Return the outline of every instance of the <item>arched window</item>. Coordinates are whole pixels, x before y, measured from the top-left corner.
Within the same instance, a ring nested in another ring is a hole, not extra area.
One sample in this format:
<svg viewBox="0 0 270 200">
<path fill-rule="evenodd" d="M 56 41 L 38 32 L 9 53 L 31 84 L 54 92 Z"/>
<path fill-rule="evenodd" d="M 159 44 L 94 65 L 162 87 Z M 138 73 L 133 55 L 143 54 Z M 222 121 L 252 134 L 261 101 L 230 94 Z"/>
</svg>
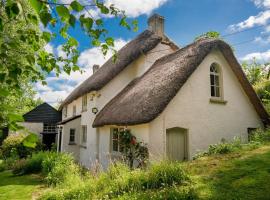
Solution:
<svg viewBox="0 0 270 200">
<path fill-rule="evenodd" d="M 221 75 L 221 70 L 218 64 L 214 63 L 210 66 L 210 83 L 211 93 L 211 97 L 217 98 L 221 98 L 222 96 L 221 79 L 222 78 Z"/>
</svg>

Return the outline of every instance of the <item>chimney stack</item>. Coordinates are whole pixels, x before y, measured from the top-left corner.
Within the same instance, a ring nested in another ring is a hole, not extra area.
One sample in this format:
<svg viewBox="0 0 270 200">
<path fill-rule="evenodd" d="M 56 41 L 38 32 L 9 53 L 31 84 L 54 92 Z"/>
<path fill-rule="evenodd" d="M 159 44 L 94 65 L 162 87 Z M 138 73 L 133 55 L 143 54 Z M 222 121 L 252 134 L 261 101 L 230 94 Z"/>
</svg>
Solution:
<svg viewBox="0 0 270 200">
<path fill-rule="evenodd" d="M 95 64 L 94 64 L 92 68 L 93 70 L 93 74 L 98 71 L 99 67 L 99 65 Z"/>
<path fill-rule="evenodd" d="M 153 14 L 148 20 L 148 29 L 161 37 L 164 37 L 164 19 L 165 21 L 164 17 L 157 14 Z"/>
</svg>

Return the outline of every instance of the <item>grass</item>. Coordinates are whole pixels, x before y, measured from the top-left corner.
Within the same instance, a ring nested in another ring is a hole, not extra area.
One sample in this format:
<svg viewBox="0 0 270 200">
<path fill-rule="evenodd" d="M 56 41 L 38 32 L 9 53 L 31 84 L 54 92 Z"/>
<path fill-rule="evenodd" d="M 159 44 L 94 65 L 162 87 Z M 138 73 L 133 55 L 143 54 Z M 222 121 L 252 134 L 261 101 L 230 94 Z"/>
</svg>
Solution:
<svg viewBox="0 0 270 200">
<path fill-rule="evenodd" d="M 3 200 L 28 200 L 34 198 L 39 194 L 41 189 L 44 187 L 42 181 L 41 177 L 37 175 L 36 175 L 14 176 L 10 171 L 5 171 L 0 173 L 0 199 Z"/>
<path fill-rule="evenodd" d="M 270 199 L 270 145 L 265 145 L 253 150 L 243 149 L 229 154 L 206 156 L 190 162 L 186 162 L 180 165 L 188 172 L 195 195 L 193 196 L 203 200 L 209 199 L 218 200 L 241 200 L 252 200 L 257 199 L 262 200 Z M 9 171 L 0 172 L 0 199 L 3 200 L 30 199 L 38 197 L 43 192 L 45 188 L 40 176 L 36 175 L 15 176 Z M 177 199 L 186 199 L 181 197 L 181 196 L 186 188 L 176 185 L 172 187 L 167 187 L 136 192 L 132 197 L 132 193 L 121 194 L 115 199 L 149 199 L 150 196 L 153 199 L 174 199 L 177 195 Z M 54 187 L 49 190 L 54 191 Z"/>
<path fill-rule="evenodd" d="M 270 146 L 264 146 L 254 150 L 243 151 L 232 153 L 225 155 L 219 155 L 204 157 L 194 161 L 185 163 L 184 168 L 191 174 L 191 178 L 194 184 L 195 191 L 200 199 L 220 199 L 218 200 L 237 199 L 253 200 L 256 199 L 270 199 L 270 158 Z"/>
</svg>

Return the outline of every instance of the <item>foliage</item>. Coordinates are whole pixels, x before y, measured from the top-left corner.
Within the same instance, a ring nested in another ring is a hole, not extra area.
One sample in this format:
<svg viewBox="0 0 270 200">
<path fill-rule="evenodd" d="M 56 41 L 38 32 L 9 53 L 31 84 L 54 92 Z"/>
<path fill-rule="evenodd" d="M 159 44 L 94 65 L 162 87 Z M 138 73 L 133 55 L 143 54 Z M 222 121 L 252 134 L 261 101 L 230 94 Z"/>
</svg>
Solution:
<svg viewBox="0 0 270 200">
<path fill-rule="evenodd" d="M 270 142 L 270 130 L 269 128 L 264 130 L 262 129 L 258 129 L 253 132 L 251 137 L 251 141 L 253 142 L 257 142 L 263 144 Z"/>
<path fill-rule="evenodd" d="M 29 139 L 30 138 L 28 137 L 33 135 L 28 135 L 21 133 L 16 133 L 11 134 L 4 140 L 1 148 L 3 153 L 3 157 L 6 159 L 10 157 L 15 158 L 25 158 L 30 155 L 34 152 L 40 150 L 41 143 L 40 142 L 36 143 L 35 147 L 25 145 Z"/>
<path fill-rule="evenodd" d="M 1 172 L 7 169 L 6 163 L 2 160 L 0 160 L 0 172 Z"/>
<path fill-rule="evenodd" d="M 220 40 L 221 37 L 219 32 L 215 31 L 209 31 L 200 35 L 195 38 L 195 41 L 203 38 L 219 38 Z"/>
<path fill-rule="evenodd" d="M 144 167 L 146 166 L 146 162 L 148 158 L 148 150 L 147 146 L 143 142 L 139 142 L 137 141 L 135 136 L 131 134 L 130 130 L 126 129 L 127 130 L 124 130 L 120 133 L 121 137 L 121 148 L 123 149 L 123 153 L 124 159 L 128 165 L 131 169 L 134 167 L 134 163 L 136 162 L 138 163 L 136 163 L 138 167 Z"/>
<path fill-rule="evenodd" d="M 79 166 L 75 164 L 72 155 L 63 153 L 49 152 L 45 157 L 42 163 L 42 170 L 46 177 L 45 179 L 48 184 L 54 186 L 64 184 L 68 184 L 73 185 L 72 181 L 73 182 L 77 180 L 75 179 L 80 179 L 80 175 Z"/>
<path fill-rule="evenodd" d="M 43 161 L 46 157 L 48 153 L 46 152 L 41 152 L 43 151 L 36 153 L 32 154 L 32 156 L 26 159 L 22 159 L 17 161 L 13 167 L 13 171 L 12 169 L 13 174 L 18 175 L 28 174 L 35 173 L 40 173 L 42 170 L 42 163 Z"/>
<path fill-rule="evenodd" d="M 58 188 L 52 192 L 45 194 L 42 199 L 102 199 L 125 198 L 130 195 L 138 194 L 146 199 L 146 194 L 151 194 L 155 197 L 154 193 L 157 189 L 161 190 L 160 194 L 164 195 L 166 194 L 170 194 L 172 198 L 180 197 L 181 195 L 187 199 L 193 195 L 189 186 L 189 179 L 179 163 L 162 162 L 155 164 L 144 170 L 142 169 L 131 170 L 125 164 L 119 163 L 112 164 L 107 171 L 100 174 L 96 177 L 90 176 L 83 182 L 78 181 L 70 187 Z"/>
</svg>

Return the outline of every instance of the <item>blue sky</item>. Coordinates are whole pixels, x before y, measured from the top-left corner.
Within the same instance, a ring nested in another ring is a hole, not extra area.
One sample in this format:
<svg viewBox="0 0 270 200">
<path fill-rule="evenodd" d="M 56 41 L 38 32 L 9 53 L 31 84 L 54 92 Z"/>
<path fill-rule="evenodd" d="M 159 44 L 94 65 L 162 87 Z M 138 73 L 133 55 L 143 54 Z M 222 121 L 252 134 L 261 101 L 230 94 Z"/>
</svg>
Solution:
<svg viewBox="0 0 270 200">
<path fill-rule="evenodd" d="M 113 3 L 118 7 L 125 10 L 130 19 L 137 18 L 139 22 L 139 31 L 135 33 L 127 30 L 118 26 L 118 21 L 112 18 L 105 18 L 105 26 L 109 31 L 109 35 L 115 38 L 116 49 L 120 48 L 139 33 L 147 28 L 147 19 L 152 13 L 157 13 L 165 17 L 165 31 L 168 36 L 180 46 L 184 46 L 192 42 L 196 36 L 211 30 L 220 32 L 224 39 L 234 47 L 236 55 L 239 61 L 250 60 L 255 57 L 262 62 L 270 61 L 270 23 L 268 26 L 268 21 L 270 21 L 270 0 L 128 0 L 107 0 L 108 3 Z M 69 76 L 62 74 L 59 79 L 51 75 L 47 77 L 48 86 L 42 86 L 39 82 L 36 86 L 38 93 L 37 97 L 41 97 L 45 101 L 55 106 L 58 101 L 62 100 L 79 84 L 84 80 L 91 75 L 93 64 L 103 64 L 110 55 L 103 57 L 99 49 L 92 47 L 89 40 L 81 30 L 79 26 L 74 30 L 70 30 L 70 34 L 79 39 L 81 55 L 79 59 L 79 65 L 85 70 L 85 74 L 73 73 Z M 61 40 L 56 39 L 45 47 L 47 50 L 56 54 L 61 54 Z M 89 10 L 93 15 L 98 17 L 99 14 L 94 10 Z M 61 0 L 61 2 L 70 2 L 70 0 Z M 80 0 L 82 3 L 88 0 Z M 232 33 L 232 35 L 225 36 Z"/>
</svg>

